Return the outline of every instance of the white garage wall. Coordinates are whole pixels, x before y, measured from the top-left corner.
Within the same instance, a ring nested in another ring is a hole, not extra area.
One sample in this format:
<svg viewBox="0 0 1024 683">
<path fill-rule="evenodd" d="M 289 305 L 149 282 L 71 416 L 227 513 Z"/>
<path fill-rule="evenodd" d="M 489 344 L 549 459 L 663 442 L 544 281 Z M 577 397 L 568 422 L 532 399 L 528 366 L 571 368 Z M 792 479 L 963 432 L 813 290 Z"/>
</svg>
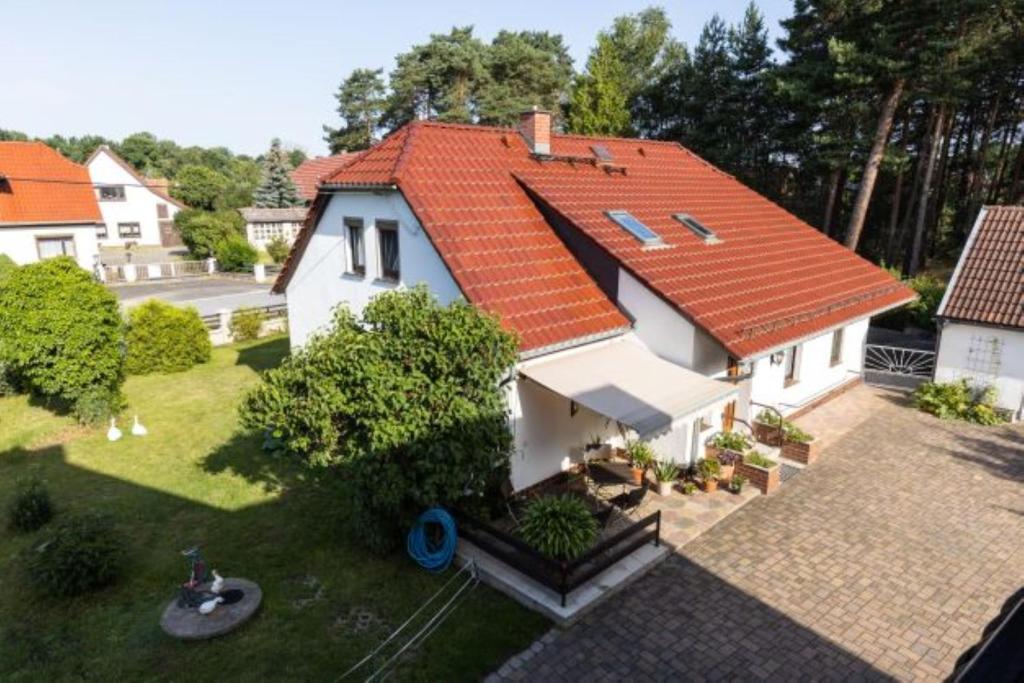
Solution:
<svg viewBox="0 0 1024 683">
<path fill-rule="evenodd" d="M 937 381 L 946 382 L 966 378 L 985 384 L 993 384 L 998 392 L 997 402 L 999 406 L 1011 411 L 1019 418 L 1024 416 L 1024 331 L 955 323 L 947 323 L 942 327 L 935 374 Z M 973 347 L 980 351 L 984 345 L 994 343 L 999 346 L 999 360 L 997 373 L 994 377 L 983 370 L 985 363 L 981 358 L 968 363 L 968 355 Z"/>
<path fill-rule="evenodd" d="M 332 311 L 338 304 L 345 303 L 358 314 L 372 297 L 381 292 L 423 283 L 444 305 L 461 296 L 460 290 L 402 196 L 398 191 L 341 193 L 335 194 L 324 211 L 286 290 L 288 305 L 291 342 L 293 346 L 302 346 L 311 334 L 328 326 L 332 318 Z M 380 258 L 375 224 L 377 220 L 397 221 L 399 228 L 400 282 L 396 283 L 381 280 Z M 343 220 L 347 217 L 363 219 L 366 262 L 366 276 L 348 275 L 348 242 Z"/>
<path fill-rule="evenodd" d="M 36 237 L 72 236 L 74 240 L 76 256 L 76 260 L 81 267 L 93 273 L 97 251 L 96 224 L 78 224 L 76 225 L 51 225 L 24 227 L 0 227 L 0 253 L 4 253 L 20 265 L 37 262 L 39 258 Z"/>
</svg>

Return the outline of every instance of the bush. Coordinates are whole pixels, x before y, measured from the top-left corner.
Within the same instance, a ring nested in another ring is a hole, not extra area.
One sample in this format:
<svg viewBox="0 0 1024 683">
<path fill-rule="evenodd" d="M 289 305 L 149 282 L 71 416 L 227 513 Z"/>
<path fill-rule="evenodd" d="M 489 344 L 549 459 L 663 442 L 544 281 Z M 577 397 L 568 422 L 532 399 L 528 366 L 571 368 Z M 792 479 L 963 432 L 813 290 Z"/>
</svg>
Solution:
<svg viewBox="0 0 1024 683">
<path fill-rule="evenodd" d="M 265 434 L 265 448 L 300 458 L 312 466 L 339 466 L 350 486 L 353 531 L 374 550 L 385 550 L 400 540 L 400 534 L 427 506 L 456 503 L 465 497 L 480 497 L 507 476 L 512 443 L 501 386 L 517 357 L 517 342 L 495 319 L 462 300 L 442 307 L 423 286 L 408 290 L 387 292 L 372 299 L 359 320 L 344 307 L 337 309 L 332 328 L 286 359 L 281 366 L 265 373 L 261 384 L 244 398 L 241 410 L 242 425 Z"/>
<path fill-rule="evenodd" d="M 263 324 L 265 320 L 265 315 L 261 310 L 253 308 L 244 308 L 233 311 L 229 324 L 229 330 L 233 340 L 238 341 L 248 341 L 258 338 Z"/>
<path fill-rule="evenodd" d="M 720 449 L 741 452 L 751 447 L 751 443 L 749 439 L 740 433 L 732 431 L 727 431 L 716 434 L 710 442 L 710 445 Z M 762 420 L 759 415 L 758 420 Z"/>
<path fill-rule="evenodd" d="M 44 396 L 57 398 L 70 406 L 90 387 L 101 387 L 116 392 L 123 381 L 124 329 L 118 302 L 115 296 L 70 258 L 62 257 L 18 267 L 0 287 L 0 365 L 5 365 L 24 389 Z"/>
<path fill-rule="evenodd" d="M 49 493 L 44 483 L 36 477 L 19 483 L 15 495 L 8 508 L 8 528 L 17 532 L 29 532 L 37 530 L 51 520 L 53 513 L 52 505 Z"/>
<path fill-rule="evenodd" d="M 237 211 L 228 211 L 208 212 L 189 209 L 180 211 L 174 217 L 175 226 L 193 258 L 202 259 L 213 257 L 217 244 L 232 236 L 243 236 L 245 221 Z"/>
<path fill-rule="evenodd" d="M 975 388 L 965 378 L 958 381 L 945 383 L 928 382 L 919 386 L 913 396 L 915 407 L 943 419 L 959 419 L 983 425 L 993 425 L 1003 423 L 1003 419 L 995 409 L 996 392 L 994 387 Z"/>
<path fill-rule="evenodd" d="M 154 298 L 130 310 L 128 316 L 126 371 L 131 374 L 141 375 L 156 372 L 166 373 L 187 370 L 195 365 L 209 361 L 212 348 L 208 332 L 195 307 L 179 308 Z"/>
<path fill-rule="evenodd" d="M 266 251 L 275 264 L 283 263 L 286 259 L 290 251 L 290 247 L 285 239 L 281 237 L 276 237 L 266 243 Z"/>
<path fill-rule="evenodd" d="M 244 271 L 252 268 L 259 258 L 258 251 L 243 237 L 239 235 L 230 235 L 216 244 L 215 254 L 220 270 L 230 272 Z"/>
<path fill-rule="evenodd" d="M 6 254 L 0 253 L 0 281 L 2 281 L 18 267 L 16 263 L 8 256 Z"/>
<path fill-rule="evenodd" d="M 518 532 L 524 541 L 549 557 L 559 560 L 570 561 L 578 557 L 591 547 L 597 534 L 597 523 L 582 501 L 572 496 L 546 496 L 538 499 L 529 504 L 524 513 Z"/>
<path fill-rule="evenodd" d="M 9 362 L 5 361 L 0 361 L 0 397 L 14 395 L 18 393 L 18 382 Z"/>
<path fill-rule="evenodd" d="M 123 540 L 108 517 L 90 514 L 68 519 L 58 527 L 52 537 L 26 552 L 25 569 L 28 580 L 42 592 L 52 596 L 65 597 L 78 595 L 113 583 L 119 575 L 123 556 Z"/>
<path fill-rule="evenodd" d="M 125 406 L 124 396 L 118 391 L 98 386 L 86 389 L 75 401 L 72 407 L 72 411 L 76 419 L 83 425 L 95 426 L 118 414 Z"/>
<path fill-rule="evenodd" d="M 930 275 L 919 275 L 903 282 L 918 294 L 918 299 L 906 305 L 883 314 L 874 319 L 872 323 L 887 328 L 901 331 L 906 327 L 910 326 L 934 332 L 936 328 L 935 321 L 935 315 L 946 289 L 946 283 Z M 890 271 L 895 277 L 900 277 L 899 271 Z"/>
</svg>

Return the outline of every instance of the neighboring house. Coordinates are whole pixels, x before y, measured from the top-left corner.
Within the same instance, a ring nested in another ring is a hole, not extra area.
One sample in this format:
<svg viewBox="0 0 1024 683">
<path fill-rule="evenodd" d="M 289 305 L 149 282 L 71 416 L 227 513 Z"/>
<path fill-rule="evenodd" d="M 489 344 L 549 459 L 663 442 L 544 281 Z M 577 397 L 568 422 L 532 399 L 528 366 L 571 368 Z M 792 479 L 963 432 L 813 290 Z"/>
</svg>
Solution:
<svg viewBox="0 0 1024 683">
<path fill-rule="evenodd" d="M 935 375 L 936 381 L 951 381 L 965 378 L 978 387 L 992 386 L 998 391 L 997 404 L 1011 413 L 1016 420 L 1024 417 L 1024 206 L 991 206 L 982 208 L 963 250 L 937 313 L 939 336 Z"/>
<path fill-rule="evenodd" d="M 307 203 L 311 203 L 316 197 L 320 182 L 324 178 L 331 175 L 357 156 L 357 153 L 341 153 L 335 155 L 308 159 L 293 170 L 290 175 L 300 195 Z"/>
<path fill-rule="evenodd" d="M 182 243 L 173 223 L 174 215 L 186 206 L 169 196 L 167 192 L 168 182 L 163 179 L 147 179 L 105 145 L 101 145 L 86 161 L 103 217 L 103 225 L 96 231 L 100 246 L 122 246 L 128 242 L 141 245 L 180 246 Z"/>
<path fill-rule="evenodd" d="M 0 253 L 6 254 L 20 265 L 63 255 L 73 257 L 82 268 L 93 271 L 98 261 L 97 230 L 103 223 L 87 169 L 83 166 L 72 162 L 42 142 L 0 142 Z"/>
<path fill-rule="evenodd" d="M 301 228 L 307 213 L 307 207 L 264 208 L 252 207 L 238 209 L 246 223 L 246 237 L 250 244 L 261 249 L 265 248 L 267 243 L 276 238 L 283 238 L 289 245 L 293 244 Z"/>
<path fill-rule="evenodd" d="M 414 121 L 326 178 L 275 288 L 288 294 L 291 341 L 297 347 L 330 322 L 332 308 L 342 302 L 359 311 L 375 293 L 424 282 L 443 303 L 461 297 L 496 315 L 521 338 L 521 360 L 508 396 L 516 442 L 512 479 L 517 490 L 560 472 L 579 459 L 583 445 L 596 435 L 614 443 L 630 432 L 650 441 L 661 455 L 687 464 L 702 456 L 704 441 L 716 431 L 753 416 L 761 402 L 789 414 L 858 379 L 869 317 L 914 299 L 912 290 L 676 143 L 552 134 L 549 113 L 526 113 L 518 130 Z"/>
</svg>

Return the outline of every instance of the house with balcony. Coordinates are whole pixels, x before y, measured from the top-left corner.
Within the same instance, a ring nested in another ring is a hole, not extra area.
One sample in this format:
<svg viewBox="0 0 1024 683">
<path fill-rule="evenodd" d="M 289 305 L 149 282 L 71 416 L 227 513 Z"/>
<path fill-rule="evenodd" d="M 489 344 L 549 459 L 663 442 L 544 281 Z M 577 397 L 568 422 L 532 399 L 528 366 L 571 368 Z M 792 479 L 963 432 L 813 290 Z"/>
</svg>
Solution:
<svg viewBox="0 0 1024 683">
<path fill-rule="evenodd" d="M 556 134 L 548 112 L 525 112 L 517 129 L 416 121 L 411 122 L 325 179 L 274 289 L 287 294 L 292 345 L 299 346 L 330 322 L 332 309 L 340 303 L 358 311 L 378 292 L 424 283 L 443 303 L 461 297 L 494 314 L 520 338 L 520 362 L 508 398 L 516 449 L 512 465 L 513 486 L 521 490 L 573 466 L 593 438 L 615 444 L 628 437 L 649 440 L 661 457 L 686 465 L 702 457 L 704 440 L 738 420 L 749 421 L 762 405 L 790 414 L 858 381 L 869 317 L 912 300 L 915 295 L 897 280 L 676 143 Z"/>
</svg>

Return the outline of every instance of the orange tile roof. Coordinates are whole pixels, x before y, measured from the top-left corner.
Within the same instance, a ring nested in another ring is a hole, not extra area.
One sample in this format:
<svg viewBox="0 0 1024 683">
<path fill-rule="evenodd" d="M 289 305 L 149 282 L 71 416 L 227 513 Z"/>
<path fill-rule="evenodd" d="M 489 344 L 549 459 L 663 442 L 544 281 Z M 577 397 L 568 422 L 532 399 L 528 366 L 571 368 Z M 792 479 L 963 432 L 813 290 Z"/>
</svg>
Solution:
<svg viewBox="0 0 1024 683">
<path fill-rule="evenodd" d="M 1024 206 L 990 206 L 984 208 L 961 256 L 947 294 L 938 314 L 945 318 L 995 325 L 1024 328 Z"/>
<path fill-rule="evenodd" d="M 88 171 L 85 167 L 72 162 L 42 142 L 0 142 L 0 176 L 6 179 L 0 183 L 0 224 L 51 223 L 99 223 L 102 218 Z"/>
<path fill-rule="evenodd" d="M 358 156 L 358 153 L 343 153 L 335 155 L 308 159 L 302 163 L 291 172 L 291 178 L 302 198 L 311 202 L 316 196 L 321 179 L 338 171 L 344 164 Z"/>
<path fill-rule="evenodd" d="M 881 270 L 675 143 L 628 139 L 552 135 L 552 160 L 533 158 L 519 134 L 509 129 L 418 122 L 405 127 L 324 181 L 336 185 L 395 185 L 401 190 L 468 299 L 501 315 L 523 338 L 526 349 L 617 328 L 624 320 L 545 221 L 535 200 L 554 210 L 674 308 L 720 342 L 734 357 L 745 358 L 913 299 L 913 293 Z M 664 245 L 648 249 L 604 214 L 612 209 L 626 209 L 661 236 Z M 671 217 L 686 212 L 717 232 L 722 242 L 707 245 Z M 593 144 L 603 144 L 612 155 L 612 169 L 594 163 Z M 291 269 L 287 263 L 277 286 L 285 287 Z M 292 257 L 301 258 L 302 245 Z"/>
</svg>

